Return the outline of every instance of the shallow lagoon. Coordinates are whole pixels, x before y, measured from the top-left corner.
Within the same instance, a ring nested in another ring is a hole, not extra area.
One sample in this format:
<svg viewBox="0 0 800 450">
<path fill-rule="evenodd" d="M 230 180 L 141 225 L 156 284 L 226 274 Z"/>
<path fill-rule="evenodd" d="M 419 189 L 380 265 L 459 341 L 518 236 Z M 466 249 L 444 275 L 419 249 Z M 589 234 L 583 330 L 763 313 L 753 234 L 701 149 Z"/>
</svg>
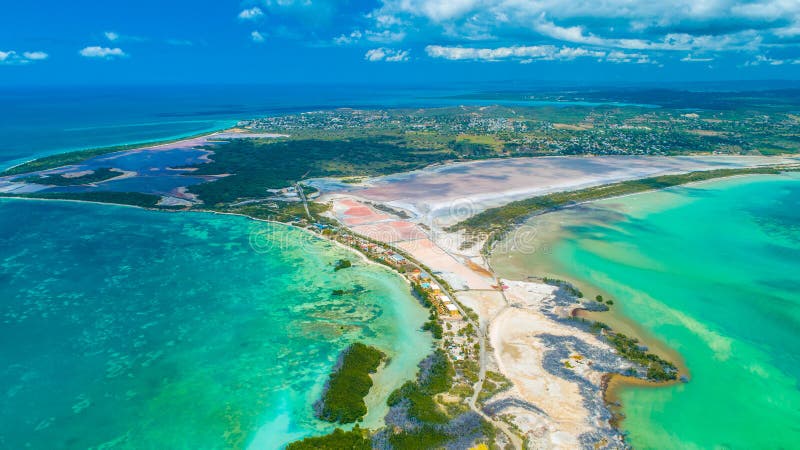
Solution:
<svg viewBox="0 0 800 450">
<path fill-rule="evenodd" d="M 88 448 L 105 444 L 113 448 L 275 448 L 293 439 L 330 430 L 331 426 L 313 418 L 312 407 L 340 351 L 353 341 L 366 341 L 390 354 L 391 362 L 379 375 L 381 389 L 371 393 L 366 426 L 379 426 L 387 393 L 415 374 L 417 364 L 431 349 L 431 338 L 418 330 L 428 314 L 412 297 L 403 279 L 384 268 L 359 262 L 351 269 L 334 272 L 332 262 L 343 257 L 360 261 L 355 254 L 298 230 L 231 216 L 185 213 L 161 213 L 123 207 L 65 202 L 0 200 L 0 340 L 3 346 L 0 358 L 0 448 Z M 359 289 L 359 293 L 333 298 L 332 289 Z"/>
<path fill-rule="evenodd" d="M 798 277 L 800 260 L 800 179 L 797 175 L 742 177 L 597 202 L 587 206 L 550 214 L 528 221 L 540 231 L 537 252 L 507 251 L 493 255 L 494 264 L 504 275 L 514 278 L 548 274 L 577 281 L 592 298 L 599 291 L 615 300 L 616 313 L 638 325 L 647 334 L 679 352 L 690 372 L 691 382 L 667 387 L 628 387 L 617 393 L 627 417 L 622 424 L 635 448 L 792 448 L 800 439 L 800 301 Z"/>
</svg>

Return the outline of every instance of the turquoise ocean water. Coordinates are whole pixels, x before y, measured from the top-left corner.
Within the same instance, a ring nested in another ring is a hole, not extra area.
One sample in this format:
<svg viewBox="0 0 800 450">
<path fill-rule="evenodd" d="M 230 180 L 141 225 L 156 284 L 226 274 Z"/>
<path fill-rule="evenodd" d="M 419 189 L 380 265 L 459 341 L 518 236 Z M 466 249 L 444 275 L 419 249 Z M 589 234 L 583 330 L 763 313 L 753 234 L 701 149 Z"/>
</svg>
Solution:
<svg viewBox="0 0 800 450">
<path fill-rule="evenodd" d="M 667 387 L 630 387 L 620 393 L 626 418 L 622 424 L 634 448 L 726 448 L 739 449 L 796 448 L 800 439 L 800 176 L 796 175 L 742 177 L 597 202 L 586 207 L 545 215 L 529 223 L 540 228 L 547 251 L 532 254 L 504 253 L 495 255 L 496 265 L 510 277 L 547 273 L 576 281 L 586 289 L 595 288 L 616 300 L 614 308 L 649 334 L 681 353 L 690 372 L 691 382 Z"/>
<path fill-rule="evenodd" d="M 298 230 L 232 216 L 186 213 L 162 213 L 115 206 L 46 201 L 0 200 L 0 387 L 0 448 L 257 448 L 274 448 L 299 437 L 330 431 L 331 425 L 315 420 L 311 409 L 340 351 L 353 341 L 365 341 L 386 351 L 392 359 L 367 399 L 371 410 L 364 425 L 376 427 L 383 416 L 386 394 L 415 375 L 417 363 L 431 351 L 431 337 L 419 330 L 428 313 L 412 297 L 405 281 L 385 268 L 357 261 L 353 268 L 334 272 L 332 262 L 344 257 L 360 261 L 353 253 Z M 354 291 L 342 297 L 331 296 L 334 288 Z"/>
</svg>

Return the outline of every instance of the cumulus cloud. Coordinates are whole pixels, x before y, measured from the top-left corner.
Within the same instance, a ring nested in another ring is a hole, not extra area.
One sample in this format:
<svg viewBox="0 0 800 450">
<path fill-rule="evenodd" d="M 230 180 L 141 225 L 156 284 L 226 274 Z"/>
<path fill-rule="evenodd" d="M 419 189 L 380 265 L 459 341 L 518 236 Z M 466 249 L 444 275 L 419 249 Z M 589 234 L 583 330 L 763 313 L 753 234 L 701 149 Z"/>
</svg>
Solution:
<svg viewBox="0 0 800 450">
<path fill-rule="evenodd" d="M 514 58 L 534 58 L 541 59 L 547 57 L 552 57 L 556 50 L 554 46 L 547 45 L 541 46 L 521 46 L 490 48 L 480 48 L 453 46 L 428 45 L 425 50 L 428 55 L 435 58 L 442 58 L 450 60 L 474 60 L 497 61 Z"/>
<path fill-rule="evenodd" d="M 247 9 L 243 10 L 238 14 L 238 18 L 244 20 L 254 20 L 259 18 L 263 16 L 264 14 L 261 8 L 257 7 Z"/>
<path fill-rule="evenodd" d="M 258 43 L 262 43 L 266 41 L 265 37 L 261 32 L 257 31 L 252 31 L 251 33 L 251 37 L 252 41 Z"/>
<path fill-rule="evenodd" d="M 747 67 L 764 65 L 773 66 L 781 66 L 785 64 L 796 64 L 800 63 L 800 59 L 791 60 L 779 59 L 775 58 L 765 55 L 756 55 L 754 59 L 747 62 L 743 65 Z"/>
<path fill-rule="evenodd" d="M 627 53 L 620 51 L 612 51 L 607 55 L 605 60 L 609 62 L 616 63 L 625 63 L 648 64 L 652 62 L 648 54 L 638 53 Z"/>
<path fill-rule="evenodd" d="M 691 54 L 691 53 L 680 59 L 682 60 L 679 61 L 686 62 L 709 62 L 714 60 L 714 58 L 708 57 L 696 57 Z"/>
<path fill-rule="evenodd" d="M 368 15 L 373 32 L 408 33 L 407 38 L 420 42 L 445 39 L 452 43 L 489 42 L 505 43 L 524 41 L 545 45 L 567 44 L 599 48 L 609 53 L 614 50 L 641 53 L 639 60 L 644 61 L 644 54 L 675 51 L 692 52 L 755 51 L 760 48 L 780 46 L 797 46 L 800 33 L 800 0 L 674 0 L 655 2 L 624 0 L 573 0 L 568 2 L 554 0 L 382 0 L 381 5 Z M 610 62 L 633 60 L 628 57 L 617 58 L 607 57 Z"/>
<path fill-rule="evenodd" d="M 113 59 L 119 57 L 124 57 L 128 55 L 121 49 L 117 47 L 116 48 L 112 48 L 97 46 L 88 46 L 79 51 L 80 55 L 84 57 L 91 58 Z"/>
<path fill-rule="evenodd" d="M 365 54 L 364 59 L 371 62 L 377 62 L 381 61 L 390 62 L 401 62 L 409 60 L 409 50 L 402 50 L 386 48 L 376 48 L 368 50 Z"/>
<path fill-rule="evenodd" d="M 118 33 L 111 31 L 106 31 L 104 34 L 106 38 L 107 39 L 112 42 L 119 40 L 120 36 Z"/>
<path fill-rule="evenodd" d="M 617 50 L 608 52 L 603 50 L 587 48 L 549 45 L 499 47 L 491 48 L 483 48 L 456 46 L 429 45 L 425 49 L 428 56 L 435 58 L 440 58 L 455 61 L 504 61 L 511 60 L 526 64 L 536 61 L 569 61 L 579 58 L 588 58 L 615 63 L 651 63 L 649 55 L 642 53 L 629 53 Z"/>
<path fill-rule="evenodd" d="M 30 52 L 23 52 L 23 57 L 29 60 L 34 61 L 44 60 L 48 58 L 50 56 L 46 53 L 41 51 L 34 51 Z"/>
<path fill-rule="evenodd" d="M 21 53 L 11 50 L 6 51 L 0 51 L 0 65 L 23 65 L 38 61 L 46 60 L 49 56 L 47 53 L 40 51 L 26 51 Z"/>
<path fill-rule="evenodd" d="M 361 40 L 362 34 L 360 30 L 355 30 L 348 34 L 342 34 L 334 39 L 334 43 L 338 45 L 343 45 L 352 44 L 357 42 Z"/>
<path fill-rule="evenodd" d="M 382 31 L 366 30 L 366 37 L 369 41 L 381 43 L 387 43 L 400 42 L 405 38 L 406 34 L 404 31 L 400 31 L 380 30 Z"/>
</svg>

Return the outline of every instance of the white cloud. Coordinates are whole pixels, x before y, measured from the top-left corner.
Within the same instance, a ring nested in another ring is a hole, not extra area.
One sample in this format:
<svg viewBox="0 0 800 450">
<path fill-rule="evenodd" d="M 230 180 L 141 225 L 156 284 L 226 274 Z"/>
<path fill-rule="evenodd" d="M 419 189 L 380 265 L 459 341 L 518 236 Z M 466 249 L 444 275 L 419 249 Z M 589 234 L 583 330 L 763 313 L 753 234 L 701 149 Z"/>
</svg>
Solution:
<svg viewBox="0 0 800 450">
<path fill-rule="evenodd" d="M 693 56 L 691 53 L 686 56 L 679 61 L 686 62 L 709 62 L 714 60 L 714 58 L 708 57 L 697 57 Z"/>
<path fill-rule="evenodd" d="M 124 57 L 128 55 L 120 48 L 112 48 L 97 46 L 88 46 L 79 51 L 80 55 L 85 57 L 92 58 L 97 58 L 112 59 L 116 57 Z"/>
<path fill-rule="evenodd" d="M 376 42 L 383 43 L 387 43 L 400 42 L 405 38 L 406 34 L 404 31 L 397 31 L 383 30 L 379 31 L 367 30 L 366 33 L 366 38 L 371 41 Z"/>
<path fill-rule="evenodd" d="M 25 65 L 33 62 L 45 60 L 50 56 L 46 53 L 41 51 L 28 51 L 20 53 L 12 50 L 0 51 L 0 65 Z"/>
<path fill-rule="evenodd" d="M 409 50 L 400 50 L 385 48 L 377 48 L 375 49 L 371 49 L 366 52 L 364 58 L 369 61 L 374 62 L 382 61 L 391 62 L 401 62 L 409 60 Z"/>
<path fill-rule="evenodd" d="M 747 62 L 743 65 L 748 66 L 757 66 L 762 65 L 781 66 L 787 63 L 792 64 L 798 63 L 797 60 L 789 60 L 775 59 L 771 57 L 764 55 L 756 55 L 755 59 Z"/>
<path fill-rule="evenodd" d="M 258 7 L 255 7 L 243 10 L 238 14 L 238 18 L 244 20 L 254 20 L 259 18 L 264 15 L 263 11 Z"/>
<path fill-rule="evenodd" d="M 514 58 L 535 58 L 539 59 L 553 56 L 556 50 L 554 46 L 545 45 L 541 46 L 521 46 L 490 48 L 480 48 L 453 46 L 428 45 L 425 49 L 428 55 L 435 58 L 441 58 L 451 60 L 472 60 L 495 61 Z"/>
<path fill-rule="evenodd" d="M 719 52 L 724 51 L 751 51 L 770 46 L 798 46 L 795 37 L 800 35 L 800 0 L 677 0 L 655 1 L 617 0 L 572 0 L 568 2 L 561 0 L 382 0 L 381 6 L 367 15 L 375 32 L 405 32 L 418 41 L 429 41 L 446 37 L 452 42 L 487 41 L 503 42 L 524 40 L 545 44 L 567 43 L 610 50 Z"/>
<path fill-rule="evenodd" d="M 338 37 L 334 38 L 334 43 L 338 45 L 344 45 L 351 44 L 357 42 L 362 38 L 362 34 L 360 30 L 354 30 L 348 35 L 343 34 Z"/>
<path fill-rule="evenodd" d="M 104 34 L 107 39 L 112 42 L 119 40 L 120 36 L 118 33 L 111 31 L 106 31 Z"/>
<path fill-rule="evenodd" d="M 548 45 L 483 48 L 456 46 L 429 45 L 425 49 L 429 57 L 438 58 L 456 61 L 464 60 L 477 61 L 502 61 L 506 60 L 517 61 L 523 64 L 529 64 L 535 61 L 568 61 L 580 58 L 590 58 L 615 63 L 648 63 L 652 62 L 647 54 L 639 53 L 629 53 L 621 51 L 614 51 L 608 52 L 597 49 Z"/>
<path fill-rule="evenodd" d="M 31 52 L 24 52 L 23 54 L 24 58 L 29 59 L 27 60 L 35 61 L 44 60 L 48 58 L 50 56 L 46 53 L 41 51 L 35 51 Z"/>
<path fill-rule="evenodd" d="M 612 63 L 624 63 L 647 64 L 654 62 L 651 61 L 649 55 L 640 53 L 627 53 L 620 51 L 612 51 L 607 55 L 605 60 Z"/>
<path fill-rule="evenodd" d="M 265 37 L 261 32 L 257 31 L 252 31 L 251 33 L 251 37 L 252 41 L 258 43 L 262 43 L 266 41 Z"/>
</svg>

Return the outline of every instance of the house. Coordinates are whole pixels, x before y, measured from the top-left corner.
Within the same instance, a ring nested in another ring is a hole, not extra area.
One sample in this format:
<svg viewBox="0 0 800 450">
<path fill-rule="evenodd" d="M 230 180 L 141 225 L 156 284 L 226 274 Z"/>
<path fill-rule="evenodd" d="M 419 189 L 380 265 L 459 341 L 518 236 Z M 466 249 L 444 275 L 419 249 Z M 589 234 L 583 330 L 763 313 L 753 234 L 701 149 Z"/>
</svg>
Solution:
<svg viewBox="0 0 800 450">
<path fill-rule="evenodd" d="M 430 283 L 429 283 L 431 291 L 435 294 L 439 294 L 441 291 L 441 290 L 438 284 L 432 282 Z"/>
<path fill-rule="evenodd" d="M 430 275 L 426 272 L 422 271 L 420 271 L 419 275 L 419 279 L 422 280 L 429 280 L 431 279 Z"/>
<path fill-rule="evenodd" d="M 401 255 L 394 253 L 393 253 L 389 255 L 390 261 L 396 264 L 404 264 L 406 261 L 405 257 Z"/>
<path fill-rule="evenodd" d="M 446 303 L 445 306 L 447 313 L 452 317 L 459 317 L 459 312 L 457 308 L 454 304 L 450 303 Z"/>
</svg>

